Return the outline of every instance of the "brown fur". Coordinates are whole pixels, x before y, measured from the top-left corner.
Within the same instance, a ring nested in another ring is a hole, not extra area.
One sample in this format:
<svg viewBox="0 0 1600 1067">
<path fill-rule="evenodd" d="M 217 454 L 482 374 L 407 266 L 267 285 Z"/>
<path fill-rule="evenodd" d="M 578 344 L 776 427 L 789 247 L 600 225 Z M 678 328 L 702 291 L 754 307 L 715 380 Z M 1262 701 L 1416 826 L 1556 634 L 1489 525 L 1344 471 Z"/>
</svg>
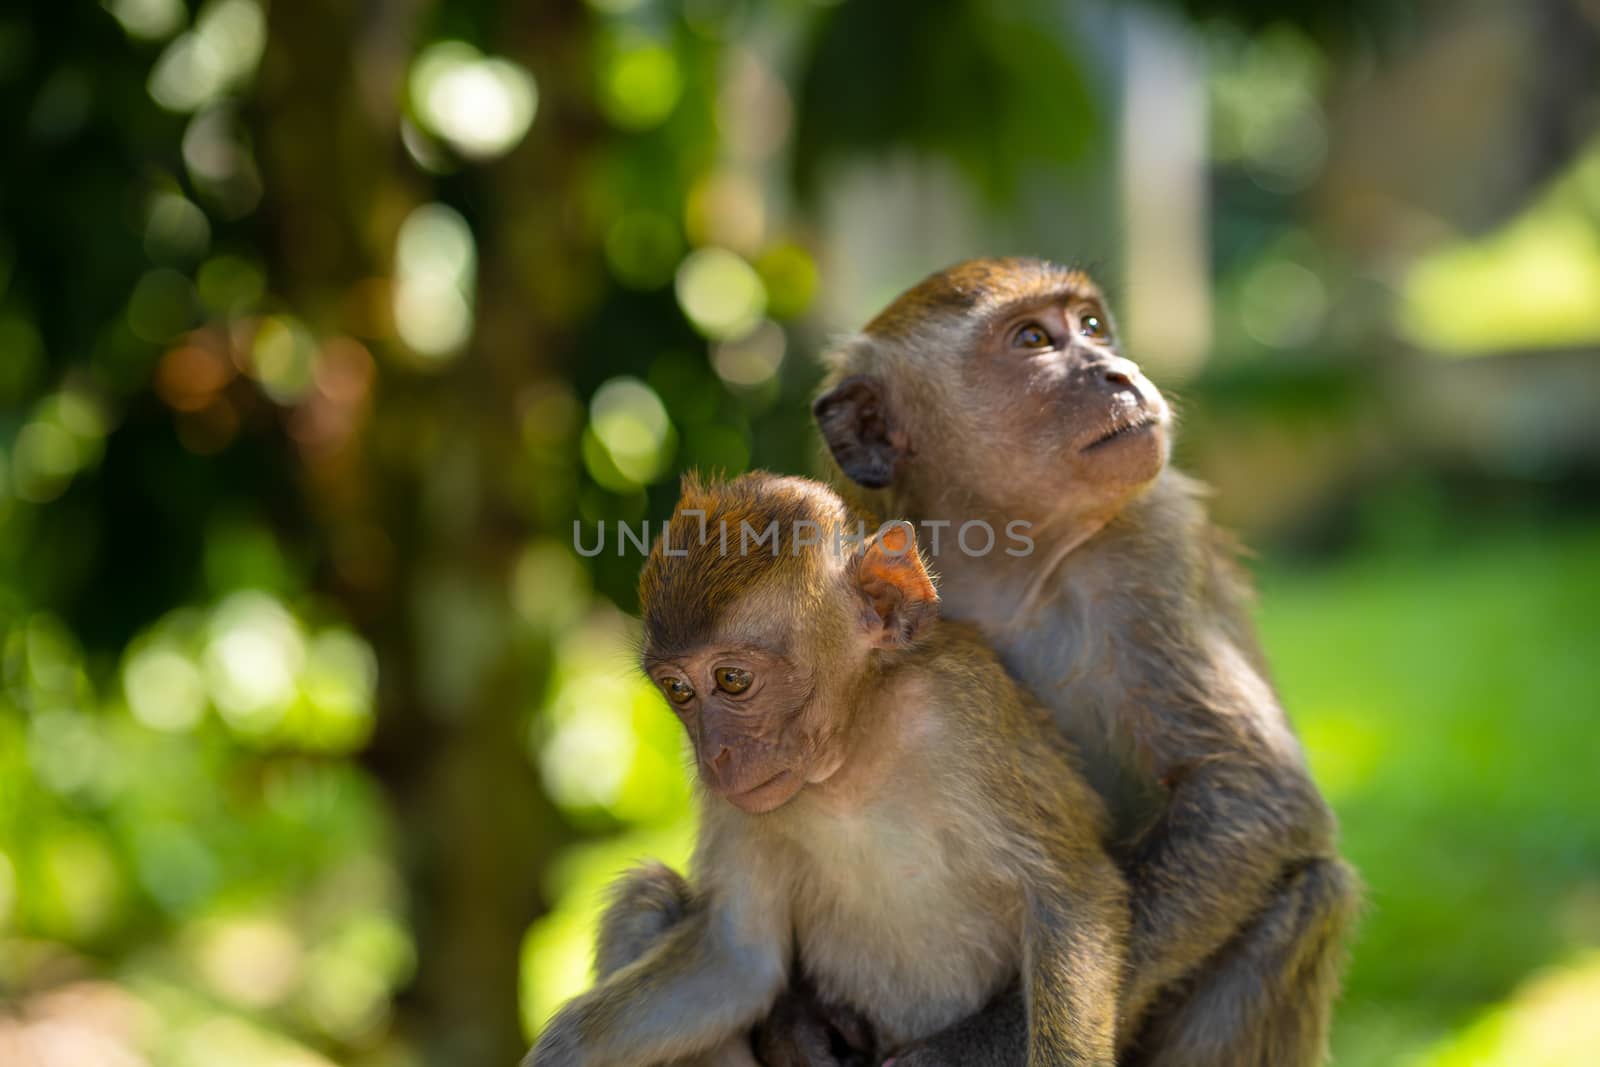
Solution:
<svg viewBox="0 0 1600 1067">
<path fill-rule="evenodd" d="M 800 479 L 767 478 L 758 483 L 747 479 L 708 488 L 692 473 L 683 479 L 680 498 L 668 527 L 670 543 L 659 543 L 647 560 L 640 577 L 640 601 L 644 624 L 653 647 L 666 653 L 683 649 L 710 632 L 732 603 L 749 592 L 763 577 L 784 572 L 773 564 L 774 557 L 794 559 L 797 523 L 810 522 L 829 535 L 844 516 L 830 495 L 818 496 L 815 485 Z M 776 535 L 765 539 L 770 527 Z"/>
<path fill-rule="evenodd" d="M 656 637 L 684 635 L 661 614 L 676 603 L 698 610 L 709 600 L 697 573 L 706 557 L 669 555 L 685 521 L 680 509 L 643 577 L 647 669 L 661 684 L 694 687 L 695 698 L 674 705 L 694 741 L 703 774 L 694 889 L 678 891 L 661 871 L 633 875 L 608 918 L 599 956 L 613 966 L 655 935 L 646 948 L 556 1015 L 530 1058 L 531 1065 L 651 1064 L 735 1042 L 770 1009 L 794 969 L 808 977 L 822 1002 L 853 1004 L 886 1049 L 933 1036 L 1004 995 L 1022 975 L 1021 1043 L 1031 1065 L 1112 1064 L 1127 901 L 1121 877 L 1099 843 L 1106 829 L 1104 808 L 1073 766 L 1073 753 L 1040 706 L 1016 687 L 974 627 L 937 621 L 926 574 L 915 551 L 895 556 L 893 533 L 836 556 L 826 544 L 760 559 L 742 595 L 716 595 L 697 642 L 663 648 Z M 821 485 L 752 474 L 725 488 L 691 485 L 684 503 L 704 504 L 710 517 L 793 509 L 822 523 L 846 520 L 842 503 Z M 755 677 L 736 694 L 709 692 L 724 669 L 750 663 Z M 800 783 L 772 807 L 765 783 L 773 769 Z M 976 1067 L 1016 1062 L 1014 1050 L 968 1060 Z M 707 751 L 726 749 L 728 767 L 708 767 Z M 713 574 L 736 573 L 718 561 Z"/>
<path fill-rule="evenodd" d="M 1044 291 L 1100 293 L 1086 272 L 1037 259 L 1009 258 L 971 260 L 933 274 L 899 296 L 869 323 L 864 332 L 880 339 L 905 340 L 928 326 L 935 316 L 953 312 L 975 321 L 992 318 L 1008 305 L 1035 299 Z"/>
<path fill-rule="evenodd" d="M 1082 274 L 1035 260 L 988 260 L 959 265 L 922 282 L 836 351 L 817 413 L 824 435 L 862 505 L 915 520 L 1030 522 L 1036 550 L 1027 557 L 938 555 L 946 613 L 978 623 L 1012 673 L 1050 708 L 1056 728 L 1084 752 L 1090 778 L 1112 808 L 1121 854 L 1134 886 L 1132 937 L 1120 1028 L 1126 1063 L 1196 1067 L 1307 1067 L 1322 1062 L 1344 938 L 1356 910 L 1355 877 L 1336 855 L 1334 819 L 1316 789 L 1273 689 L 1247 613 L 1248 587 L 1226 540 L 1209 524 L 1200 486 L 1165 465 L 1170 445 L 1167 411 L 1154 389 L 1109 341 L 1074 336 L 1073 302 L 1100 299 Z M 1155 420 L 1138 433 L 1097 448 L 1108 410 Z M 1009 332 L 1018 320 L 1043 323 L 1057 343 L 1043 352 L 1019 347 Z M 955 1062 L 932 1051 L 921 1062 Z"/>
</svg>

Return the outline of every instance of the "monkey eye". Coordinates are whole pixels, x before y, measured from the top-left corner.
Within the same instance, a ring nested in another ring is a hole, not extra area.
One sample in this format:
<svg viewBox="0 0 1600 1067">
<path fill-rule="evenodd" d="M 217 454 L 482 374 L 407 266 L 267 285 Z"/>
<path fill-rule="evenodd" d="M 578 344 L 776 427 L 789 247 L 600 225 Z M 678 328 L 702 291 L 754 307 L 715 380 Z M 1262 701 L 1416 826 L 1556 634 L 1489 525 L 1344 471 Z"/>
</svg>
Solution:
<svg viewBox="0 0 1600 1067">
<path fill-rule="evenodd" d="M 748 690 L 753 680 L 751 673 L 741 668 L 731 667 L 724 667 L 715 669 L 714 675 L 717 687 L 724 692 L 733 695 L 737 695 Z"/>
<path fill-rule="evenodd" d="M 1033 322 L 1022 324 L 1014 333 L 1012 339 L 1012 345 L 1019 347 L 1039 349 L 1052 347 L 1053 342 L 1049 334 L 1040 324 Z"/>
<path fill-rule="evenodd" d="M 676 705 L 682 705 L 694 697 L 694 690 L 683 679 L 675 677 L 669 677 L 661 680 L 660 684 L 670 702 Z"/>
<path fill-rule="evenodd" d="M 1104 341 L 1109 339 L 1110 335 L 1109 327 L 1103 317 L 1091 311 L 1086 311 L 1079 316 L 1079 330 L 1080 334 L 1094 341 Z"/>
</svg>

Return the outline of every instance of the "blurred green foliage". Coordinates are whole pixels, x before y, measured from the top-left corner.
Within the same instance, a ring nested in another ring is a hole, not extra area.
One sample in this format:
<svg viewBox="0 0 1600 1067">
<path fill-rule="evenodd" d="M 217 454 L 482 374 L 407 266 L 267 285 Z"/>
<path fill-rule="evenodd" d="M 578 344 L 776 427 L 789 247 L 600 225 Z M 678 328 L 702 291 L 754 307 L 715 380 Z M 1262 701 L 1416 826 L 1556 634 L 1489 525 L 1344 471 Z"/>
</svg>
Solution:
<svg viewBox="0 0 1600 1067">
<path fill-rule="evenodd" d="M 960 255 L 1025 251 L 1091 263 L 1125 308 L 1124 332 L 1184 412 L 1181 459 L 1218 486 L 1217 512 L 1267 553 L 1261 619 L 1284 692 L 1371 892 L 1335 1042 L 1341 1064 L 1576 1066 L 1593 1050 L 1600 879 L 1593 764 L 1600 409 L 1594 288 L 1600 219 L 1593 123 L 1600 22 L 1576 0 L 1522 6 L 1213 0 L 1117 5 L 679 0 L 295 5 L 254 0 L 110 0 L 0 11 L 0 108 L 12 121 L 0 168 L 0 1064 L 258 1067 L 510 1063 L 553 1006 L 586 982 L 592 925 L 609 879 L 644 856 L 683 864 L 692 834 L 680 731 L 634 670 L 636 547 L 616 543 L 613 523 L 663 518 L 684 470 L 819 470 L 807 409 L 819 348 L 922 273 Z"/>
<path fill-rule="evenodd" d="M 1340 1063 L 1407 1062 L 1421 1050 L 1452 1044 L 1448 1034 L 1481 1006 L 1511 997 L 1528 977 L 1553 962 L 1574 962 L 1600 939 L 1600 827 L 1589 815 L 1600 808 L 1600 784 L 1584 767 L 1592 745 L 1593 689 L 1600 676 L 1595 659 L 1592 590 L 1600 587 L 1600 526 L 1537 535 L 1509 533 L 1420 557 L 1411 552 L 1374 554 L 1313 576 L 1275 571 L 1265 578 L 1259 619 L 1279 684 L 1309 748 L 1317 777 L 1341 816 L 1345 850 L 1367 881 L 1368 907 L 1354 951 L 1337 1041 Z M 1509 1047 L 1483 1059 L 1423 1058 L 1424 1063 L 1519 1063 L 1534 1051 Z M 1577 1010 L 1544 1023 L 1583 1031 L 1591 1013 Z M 1581 981 L 1593 990 L 1593 960 Z"/>
</svg>

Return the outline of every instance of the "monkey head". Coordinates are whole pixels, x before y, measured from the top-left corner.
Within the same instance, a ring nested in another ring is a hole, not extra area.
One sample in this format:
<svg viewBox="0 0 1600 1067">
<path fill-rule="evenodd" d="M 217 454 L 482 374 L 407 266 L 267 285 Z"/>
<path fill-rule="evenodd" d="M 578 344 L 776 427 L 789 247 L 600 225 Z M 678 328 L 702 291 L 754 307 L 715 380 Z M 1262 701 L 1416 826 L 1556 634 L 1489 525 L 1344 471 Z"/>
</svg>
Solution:
<svg viewBox="0 0 1600 1067">
<path fill-rule="evenodd" d="M 936 614 L 937 596 L 906 525 L 891 525 L 870 537 L 834 492 L 817 482 L 757 472 L 717 485 L 685 477 L 680 502 L 640 573 L 640 602 L 644 625 L 643 667 L 687 729 L 703 786 L 746 812 L 758 814 L 779 808 L 809 783 L 825 781 L 840 768 L 847 752 L 856 688 L 877 653 L 909 645 Z"/>
<path fill-rule="evenodd" d="M 1111 317 L 1100 291 L 1085 273 L 1035 258 L 973 260 L 934 274 L 903 294 L 832 355 L 832 374 L 812 409 L 824 439 L 843 474 L 865 488 L 887 490 L 888 509 L 899 513 L 908 502 L 917 515 L 976 510 L 1042 524 L 1057 522 L 1104 523 L 1158 476 L 1170 453 L 1170 414 L 1165 400 L 1134 363 L 1119 354 Z"/>
</svg>

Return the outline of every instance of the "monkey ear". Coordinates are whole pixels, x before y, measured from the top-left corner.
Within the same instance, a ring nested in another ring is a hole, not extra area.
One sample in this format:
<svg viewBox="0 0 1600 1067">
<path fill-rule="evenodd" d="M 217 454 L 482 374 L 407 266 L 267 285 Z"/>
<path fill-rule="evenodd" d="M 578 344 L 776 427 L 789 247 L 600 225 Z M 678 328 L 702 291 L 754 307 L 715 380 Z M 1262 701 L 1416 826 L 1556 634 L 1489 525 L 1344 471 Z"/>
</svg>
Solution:
<svg viewBox="0 0 1600 1067">
<path fill-rule="evenodd" d="M 907 452 L 903 436 L 893 426 L 880 384 L 876 379 L 863 375 L 854 375 L 844 379 L 813 402 L 812 411 L 820 431 L 840 469 L 852 480 L 866 488 L 884 488 L 891 484 L 897 463 Z"/>
<path fill-rule="evenodd" d="M 887 525 L 870 539 L 857 565 L 855 575 L 857 586 L 870 609 L 864 614 L 869 638 L 874 647 L 888 648 L 909 645 L 938 617 L 938 598 L 936 590 L 921 560 L 911 526 L 903 521 Z"/>
</svg>

